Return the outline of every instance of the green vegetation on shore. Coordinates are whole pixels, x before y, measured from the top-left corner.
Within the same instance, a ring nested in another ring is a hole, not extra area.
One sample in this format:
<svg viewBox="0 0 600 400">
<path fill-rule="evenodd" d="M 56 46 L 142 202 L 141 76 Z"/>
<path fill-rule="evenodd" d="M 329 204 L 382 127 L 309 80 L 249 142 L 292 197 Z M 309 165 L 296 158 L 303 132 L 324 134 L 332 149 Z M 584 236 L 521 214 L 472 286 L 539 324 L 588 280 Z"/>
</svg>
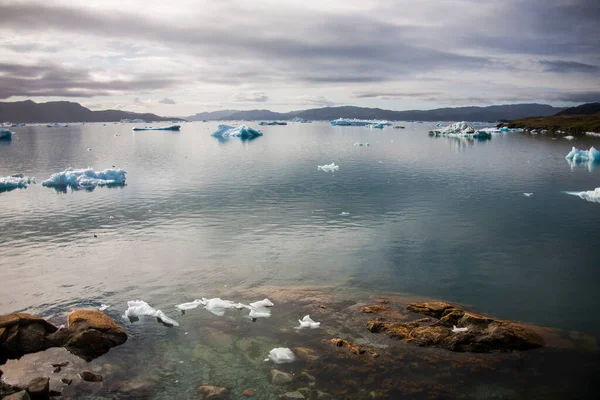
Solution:
<svg viewBox="0 0 600 400">
<path fill-rule="evenodd" d="M 547 130 L 552 133 L 559 131 L 570 134 L 585 134 L 585 132 L 600 132 L 600 113 L 589 115 L 557 115 L 546 117 L 537 117 L 527 118 L 511 121 L 508 125 L 509 128 L 520 128 L 528 130 Z"/>
</svg>

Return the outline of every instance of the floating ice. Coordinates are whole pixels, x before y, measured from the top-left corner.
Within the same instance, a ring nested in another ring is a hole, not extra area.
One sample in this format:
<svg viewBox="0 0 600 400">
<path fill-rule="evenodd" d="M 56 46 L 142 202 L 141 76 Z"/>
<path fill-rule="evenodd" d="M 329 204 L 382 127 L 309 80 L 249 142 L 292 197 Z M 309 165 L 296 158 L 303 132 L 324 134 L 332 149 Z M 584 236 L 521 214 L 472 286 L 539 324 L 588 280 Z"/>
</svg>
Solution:
<svg viewBox="0 0 600 400">
<path fill-rule="evenodd" d="M 600 151 L 596 150 L 593 146 L 588 150 L 580 150 L 575 147 L 572 148 L 571 152 L 569 152 L 565 158 L 575 163 L 582 162 L 589 162 L 593 163 L 596 162 L 600 162 Z"/>
<path fill-rule="evenodd" d="M 339 215 L 343 216 L 347 216 L 351 214 L 348 212 L 341 212 L 342 213 Z"/>
<path fill-rule="evenodd" d="M 305 118 L 299 117 L 295 117 L 289 121 L 293 122 L 306 123 L 311 123 L 312 121 L 304 119 Z"/>
<path fill-rule="evenodd" d="M 291 363 L 296 361 L 296 357 L 292 351 L 288 348 L 273 348 L 269 353 L 268 358 L 272 361 L 277 364 Z"/>
<path fill-rule="evenodd" d="M 141 316 L 150 316 L 155 317 L 159 319 L 164 323 L 168 325 L 179 326 L 177 322 L 170 318 L 165 315 L 161 310 L 157 310 L 152 307 L 144 301 L 140 300 L 133 301 L 128 301 L 128 308 L 125 312 L 125 316 L 130 319 L 138 318 Z"/>
<path fill-rule="evenodd" d="M 600 187 L 597 188 L 591 191 L 571 192 L 566 192 L 568 191 L 563 192 L 563 193 L 580 197 L 580 198 L 590 202 L 600 203 Z"/>
<path fill-rule="evenodd" d="M 329 122 L 333 126 L 363 126 L 382 125 L 382 129 L 384 125 L 392 125 L 388 121 L 370 120 L 350 119 L 340 118 Z"/>
<path fill-rule="evenodd" d="M 236 308 L 241 308 L 242 305 L 229 300 L 223 300 L 219 298 L 215 298 L 209 299 L 202 298 L 202 302 L 204 302 L 204 308 L 214 314 L 218 316 L 223 316 L 226 310 Z"/>
<path fill-rule="evenodd" d="M 375 123 L 377 124 L 372 124 L 371 123 L 370 128 L 375 129 L 383 129 L 385 125 L 381 123 Z"/>
<path fill-rule="evenodd" d="M 172 126 L 158 127 L 154 127 L 156 128 L 150 127 L 134 127 L 133 130 L 134 131 L 179 131 L 181 127 L 180 125 L 170 125 Z"/>
<path fill-rule="evenodd" d="M 0 177 L 0 192 L 10 191 L 19 188 L 26 188 L 30 184 L 35 184 L 35 178 L 26 176 L 22 174 L 16 174 L 6 177 Z"/>
<path fill-rule="evenodd" d="M 180 304 L 175 306 L 178 310 L 183 311 L 197 308 L 201 305 L 205 305 L 206 303 L 202 300 L 196 299 L 192 302 L 191 302 Z"/>
<path fill-rule="evenodd" d="M 7 129 L 2 128 L 1 130 L 0 128 L 0 140 L 11 140 L 13 135 L 13 132 Z"/>
<path fill-rule="evenodd" d="M 252 307 L 250 308 L 249 317 L 253 320 L 255 320 L 259 318 L 270 318 L 271 316 L 271 311 L 269 308 L 265 307 Z"/>
<path fill-rule="evenodd" d="M 333 172 L 339 170 L 339 165 L 335 165 L 335 164 L 333 161 L 331 164 L 327 165 L 318 166 L 318 170 L 324 171 L 327 172 Z"/>
<path fill-rule="evenodd" d="M 563 139 L 570 140 L 574 140 L 575 138 L 573 136 L 569 135 L 568 136 L 564 136 Z"/>
<path fill-rule="evenodd" d="M 429 134 L 437 136 L 440 135 L 471 135 L 476 132 L 474 128 L 470 125 L 463 121 L 464 122 L 457 122 L 450 125 L 442 129 L 430 131 Z"/>
<path fill-rule="evenodd" d="M 42 185 L 48 187 L 67 187 L 67 186 L 75 188 L 92 188 L 98 186 L 117 186 L 125 184 L 126 176 L 126 171 L 119 169 L 107 169 L 96 173 L 92 168 L 88 167 L 87 169 L 77 169 L 69 168 L 62 172 L 52 174 L 50 178 L 42 182 Z"/>
<path fill-rule="evenodd" d="M 124 123 L 144 123 L 147 122 L 141 119 L 123 119 L 119 122 Z"/>
<path fill-rule="evenodd" d="M 270 126 L 287 125 L 287 122 L 271 121 L 263 121 L 258 124 L 261 126 Z"/>
<path fill-rule="evenodd" d="M 49 124 L 45 126 L 52 128 L 68 127 L 68 124 L 52 123 L 54 124 Z"/>
<path fill-rule="evenodd" d="M 301 324 L 295 329 L 315 329 L 319 328 L 321 323 L 319 322 L 315 322 L 315 321 L 311 319 L 309 315 L 307 315 L 302 318 L 304 319 L 299 320 L 299 324 Z"/>
<path fill-rule="evenodd" d="M 274 305 L 268 298 L 262 299 L 264 300 L 254 302 L 249 304 L 249 306 L 254 308 L 265 307 L 273 307 Z"/>
<path fill-rule="evenodd" d="M 600 133 L 594 132 L 586 132 L 586 135 L 594 137 L 600 137 Z"/>
<path fill-rule="evenodd" d="M 101 304 L 101 306 L 97 309 L 100 311 L 104 311 L 110 307 L 110 306 L 105 304 Z"/>
<path fill-rule="evenodd" d="M 253 139 L 263 135 L 261 131 L 251 128 L 250 128 L 245 125 L 241 125 L 237 127 L 235 127 L 228 125 L 218 125 L 217 131 L 213 132 L 212 136 L 225 139 L 232 137 L 238 137 L 241 139 Z"/>
<path fill-rule="evenodd" d="M 456 333 L 463 332 L 467 332 L 468 330 L 469 329 L 465 327 L 463 328 L 459 328 L 455 325 L 453 325 L 453 327 L 452 332 Z"/>
<path fill-rule="evenodd" d="M 522 194 L 526 197 L 532 197 L 533 195 L 533 193 L 524 193 Z"/>
</svg>

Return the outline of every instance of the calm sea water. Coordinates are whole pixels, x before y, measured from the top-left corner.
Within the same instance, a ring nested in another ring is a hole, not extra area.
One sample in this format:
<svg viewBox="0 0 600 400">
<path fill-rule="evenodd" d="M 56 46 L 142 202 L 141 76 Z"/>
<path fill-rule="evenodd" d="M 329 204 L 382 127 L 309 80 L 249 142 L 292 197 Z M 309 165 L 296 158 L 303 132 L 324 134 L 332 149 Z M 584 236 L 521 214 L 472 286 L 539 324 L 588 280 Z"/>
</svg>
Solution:
<svg viewBox="0 0 600 400">
<path fill-rule="evenodd" d="M 264 136 L 248 143 L 233 139 L 223 143 L 210 136 L 217 123 L 184 123 L 181 132 L 132 132 L 132 124 L 90 124 L 56 128 L 40 126 L 17 127 L 14 141 L 0 144 L 0 177 L 20 172 L 37 178 L 38 185 L 0 194 L 0 313 L 22 310 L 49 316 L 80 306 L 95 306 L 105 303 L 122 312 L 128 299 L 140 298 L 170 311 L 173 305 L 211 294 L 226 287 L 239 289 L 275 285 L 323 285 L 420 295 L 469 305 L 474 309 L 504 318 L 593 333 L 600 332 L 599 252 L 600 206 L 560 192 L 566 190 L 591 190 L 600 185 L 600 169 L 589 171 L 587 167 L 571 168 L 564 158 L 573 144 L 581 148 L 600 144 L 600 139 L 583 139 L 572 142 L 512 133 L 497 135 L 485 143 L 427 136 L 433 124 L 405 123 L 406 129 L 373 130 L 362 127 L 332 127 L 325 123 L 262 127 Z M 41 186 L 40 181 L 68 167 L 104 169 L 114 166 L 128 171 L 126 187 L 61 193 Z M 317 166 L 334 162 L 341 168 L 333 174 L 317 170 Z M 356 141 L 369 142 L 370 147 L 353 147 Z"/>
</svg>

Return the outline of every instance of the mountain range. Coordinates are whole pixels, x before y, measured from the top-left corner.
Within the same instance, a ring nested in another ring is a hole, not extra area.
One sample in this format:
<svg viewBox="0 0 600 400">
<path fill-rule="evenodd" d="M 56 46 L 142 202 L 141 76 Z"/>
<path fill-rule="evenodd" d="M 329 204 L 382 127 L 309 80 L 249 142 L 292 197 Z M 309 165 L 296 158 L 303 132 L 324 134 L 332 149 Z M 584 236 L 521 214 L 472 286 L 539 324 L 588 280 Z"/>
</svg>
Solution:
<svg viewBox="0 0 600 400">
<path fill-rule="evenodd" d="M 177 118 L 168 118 L 149 113 L 138 113 L 114 110 L 93 111 L 75 102 L 62 101 L 42 103 L 37 103 L 30 100 L 17 102 L 0 102 L 0 122 L 5 121 L 10 121 L 14 123 L 38 123 L 61 122 L 110 122 L 119 121 L 123 119 L 141 119 L 145 121 L 165 121 L 180 120 Z"/>
</svg>

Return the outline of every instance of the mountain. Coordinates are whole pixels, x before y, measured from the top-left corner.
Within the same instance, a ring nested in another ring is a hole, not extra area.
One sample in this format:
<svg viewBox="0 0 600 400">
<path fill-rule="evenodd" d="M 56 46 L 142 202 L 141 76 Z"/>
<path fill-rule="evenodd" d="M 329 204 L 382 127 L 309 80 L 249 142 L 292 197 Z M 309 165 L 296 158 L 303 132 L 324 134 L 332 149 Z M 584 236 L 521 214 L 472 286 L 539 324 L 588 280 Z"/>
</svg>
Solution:
<svg viewBox="0 0 600 400">
<path fill-rule="evenodd" d="M 575 107 L 568 108 L 564 110 L 557 113 L 556 115 L 589 115 L 594 114 L 600 112 L 600 103 L 588 103 Z"/>
<path fill-rule="evenodd" d="M 165 121 L 180 120 L 177 118 L 168 118 L 162 117 L 149 113 L 138 113 L 114 110 L 93 111 L 74 102 L 62 101 L 42 103 L 36 103 L 30 100 L 18 102 L 0 102 L 0 121 L 10 121 L 14 123 L 38 123 L 61 122 L 110 122 L 119 121 L 123 119 L 141 119 L 147 121 Z"/>
<path fill-rule="evenodd" d="M 284 120 L 299 117 L 309 120 L 330 120 L 341 118 L 375 119 L 404 121 L 408 120 L 429 121 L 489 121 L 512 120 L 535 116 L 550 116 L 565 109 L 542 104 L 517 104 L 515 105 L 497 105 L 485 107 L 468 107 L 446 108 L 427 110 L 394 111 L 377 108 L 368 108 L 351 106 L 333 107 L 328 107 L 283 113 L 273 112 L 269 110 L 258 110 L 240 111 L 224 116 L 204 119 L 233 120 Z M 202 113 L 196 115 L 208 115 L 208 113 Z"/>
<path fill-rule="evenodd" d="M 202 112 L 186 118 L 185 119 L 190 121 L 194 121 L 213 120 L 225 119 L 235 113 L 239 112 L 239 110 L 219 110 L 221 111 L 206 112 Z"/>
</svg>

